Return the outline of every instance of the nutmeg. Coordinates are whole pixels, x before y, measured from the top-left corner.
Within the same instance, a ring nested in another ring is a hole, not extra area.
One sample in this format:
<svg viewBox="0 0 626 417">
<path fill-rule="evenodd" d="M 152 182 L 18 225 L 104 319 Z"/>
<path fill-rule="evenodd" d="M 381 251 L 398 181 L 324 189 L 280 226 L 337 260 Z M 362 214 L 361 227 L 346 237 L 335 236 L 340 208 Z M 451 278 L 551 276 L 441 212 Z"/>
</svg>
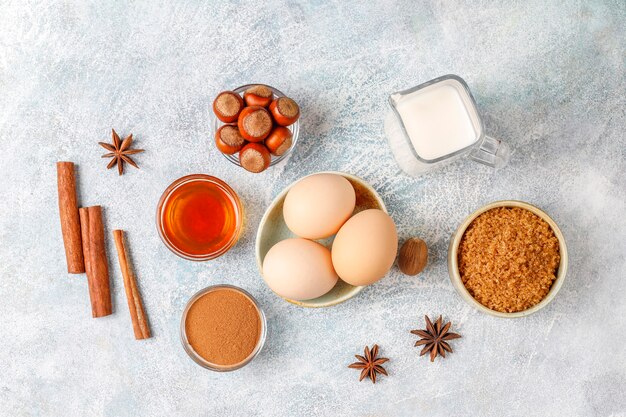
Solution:
<svg viewBox="0 0 626 417">
<path fill-rule="evenodd" d="M 245 144 L 245 140 L 239 131 L 237 125 L 224 125 L 218 129 L 215 135 L 215 142 L 218 149 L 223 153 L 231 155 L 239 152 L 244 145 Z"/>
<path fill-rule="evenodd" d="M 272 154 L 278 156 L 282 155 L 290 149 L 292 145 L 292 133 L 287 127 L 277 126 L 272 130 L 270 134 L 265 140 L 265 144 L 266 146 Z"/>
<path fill-rule="evenodd" d="M 251 142 L 262 142 L 269 134 L 273 126 L 271 115 L 265 107 L 257 106 L 252 106 L 248 107 L 245 107 L 241 112 L 238 119 L 238 125 L 241 135 L 247 140 Z"/>
<path fill-rule="evenodd" d="M 286 97 L 279 97 L 273 101 L 270 105 L 269 109 L 273 116 L 276 123 L 282 126 L 288 126 L 296 122 L 300 115 L 299 107 L 295 101 L 290 98 Z"/>
<path fill-rule="evenodd" d="M 257 143 L 250 143 L 243 147 L 239 154 L 240 165 L 249 172 L 260 173 L 269 167 L 271 159 L 270 152 L 263 144 Z"/>
<path fill-rule="evenodd" d="M 426 266 L 428 258 L 428 248 L 424 241 L 418 238 L 410 238 L 401 246 L 398 262 L 399 269 L 405 274 L 413 276 L 419 274 Z"/>
<path fill-rule="evenodd" d="M 245 90 L 243 98 L 247 106 L 259 106 L 266 107 L 272 102 L 273 96 L 273 92 L 268 86 L 264 85 L 255 85 Z"/>
<path fill-rule="evenodd" d="M 231 91 L 224 91 L 217 96 L 213 103 L 213 111 L 218 119 L 225 123 L 231 123 L 237 121 L 238 117 L 244 106 L 243 100 L 239 94 Z"/>
</svg>

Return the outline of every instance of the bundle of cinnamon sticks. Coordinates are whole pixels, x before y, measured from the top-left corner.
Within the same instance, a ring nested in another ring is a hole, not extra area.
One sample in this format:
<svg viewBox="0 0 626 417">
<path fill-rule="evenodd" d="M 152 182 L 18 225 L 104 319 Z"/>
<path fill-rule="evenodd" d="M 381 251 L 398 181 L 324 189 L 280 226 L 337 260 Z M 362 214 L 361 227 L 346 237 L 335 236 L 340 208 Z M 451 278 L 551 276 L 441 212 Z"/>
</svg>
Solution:
<svg viewBox="0 0 626 417">
<path fill-rule="evenodd" d="M 108 265 L 105 243 L 104 225 L 101 206 L 81 207 L 79 210 L 76 189 L 76 180 L 73 162 L 57 162 L 57 174 L 59 209 L 68 273 L 77 274 L 86 272 L 93 318 L 108 316 L 112 313 L 112 309 Z M 138 287 L 128 257 L 122 230 L 114 230 L 114 236 L 128 301 L 131 318 L 136 339 L 150 338 L 150 332 Z"/>
</svg>

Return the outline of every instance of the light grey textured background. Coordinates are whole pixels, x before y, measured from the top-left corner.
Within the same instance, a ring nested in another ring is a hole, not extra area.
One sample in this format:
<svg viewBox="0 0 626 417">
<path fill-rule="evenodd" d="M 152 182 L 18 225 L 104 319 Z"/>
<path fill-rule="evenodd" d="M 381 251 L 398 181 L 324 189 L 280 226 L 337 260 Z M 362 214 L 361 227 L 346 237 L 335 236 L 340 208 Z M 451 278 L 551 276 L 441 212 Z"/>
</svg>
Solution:
<svg viewBox="0 0 626 417">
<path fill-rule="evenodd" d="M 397 1 L 362 5 L 360 1 L 297 2 L 273 0 L 266 2 L 29 2 L 0 0 L 0 416 L 323 416 L 470 415 L 495 416 L 626 416 L 626 113 L 626 4 L 622 1 L 483 1 L 479 2 Z M 383 196 L 403 238 L 420 235 L 431 247 L 431 262 L 422 276 L 406 278 L 395 269 L 387 277 L 340 307 L 309 311 L 283 302 L 265 286 L 254 264 L 254 236 L 265 207 L 282 188 L 303 175 L 321 170 L 342 170 L 366 178 Z M 500 199 L 522 199 L 545 209 L 563 229 L 570 251 L 570 271 L 560 294 L 548 308 L 526 319 L 502 320 L 476 312 L 457 295 L 447 277 L 445 258 L 450 235 L 464 217 L 483 204 Z M 507 140 L 516 151 L 508 167 L 497 173 L 467 161 L 415 180 L 400 173 L 382 136 L 387 94 L 447 73 L 462 75 L 473 91 L 490 134 Z M 125 228 L 155 338 L 142 342 L 134 341 L 112 238 L 108 241 L 115 314 L 104 319 L 91 319 L 85 276 L 66 275 L 57 209 L 55 161 L 70 160 L 77 162 L 82 205 L 103 204 L 107 229 Z M 230 165 L 211 145 L 208 107 L 217 91 L 250 82 L 265 82 L 281 89 L 301 103 L 303 134 L 289 162 L 256 176 Z M 245 232 L 236 247 L 218 260 L 197 264 L 175 257 L 159 240 L 153 219 L 160 192 L 175 178 L 197 172 L 215 175 L 230 183 L 243 198 L 246 214 Z M 257 296 L 268 316 L 269 336 L 263 352 L 250 366 L 231 374 L 214 374 L 195 365 L 182 350 L 178 336 L 180 314 L 189 296 L 206 285 L 225 282 L 239 285 Z M 423 314 L 444 315 L 464 337 L 454 343 L 455 354 L 433 364 L 419 357 L 409 330 L 423 325 Z M 145 153 L 137 156 L 141 171 L 129 167 L 123 178 L 106 169 L 97 141 L 109 140 L 111 126 L 124 135 L 132 132 Z M 380 343 L 390 374 L 374 386 L 346 367 L 365 344 Z"/>
</svg>

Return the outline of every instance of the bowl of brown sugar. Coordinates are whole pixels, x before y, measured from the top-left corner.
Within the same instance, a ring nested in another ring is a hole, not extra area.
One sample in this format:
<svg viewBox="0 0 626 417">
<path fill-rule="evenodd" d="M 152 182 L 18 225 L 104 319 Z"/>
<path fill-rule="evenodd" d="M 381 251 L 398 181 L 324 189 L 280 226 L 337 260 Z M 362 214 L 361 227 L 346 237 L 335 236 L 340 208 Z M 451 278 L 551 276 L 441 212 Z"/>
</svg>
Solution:
<svg viewBox="0 0 626 417">
<path fill-rule="evenodd" d="M 266 336 L 266 321 L 265 316 L 258 303 L 249 293 L 242 289 L 231 285 L 222 284 L 208 287 L 194 294 L 187 304 L 182 316 L 180 334 L 184 349 L 191 359 L 204 368 L 219 372 L 233 371 L 244 366 L 257 356 L 263 346 Z"/>
<path fill-rule="evenodd" d="M 451 281 L 461 297 L 474 307 L 486 313 L 499 317 L 513 318 L 527 316 L 543 308 L 555 297 L 562 285 L 567 271 L 568 257 L 564 237 L 556 224 L 545 212 L 530 204 L 519 201 L 507 200 L 492 203 L 480 208 L 466 218 L 453 235 L 448 251 L 448 268 Z"/>
</svg>

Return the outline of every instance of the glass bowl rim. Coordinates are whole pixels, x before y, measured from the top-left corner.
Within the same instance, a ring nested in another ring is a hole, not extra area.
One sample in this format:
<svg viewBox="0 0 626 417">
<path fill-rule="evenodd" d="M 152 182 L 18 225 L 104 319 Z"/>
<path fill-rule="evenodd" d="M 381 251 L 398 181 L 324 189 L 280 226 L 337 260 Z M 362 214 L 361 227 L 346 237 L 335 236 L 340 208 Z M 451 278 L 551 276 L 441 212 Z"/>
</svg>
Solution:
<svg viewBox="0 0 626 417">
<path fill-rule="evenodd" d="M 216 177 L 205 174 L 191 174 L 179 178 L 173 181 L 164 191 L 161 196 L 157 205 L 156 218 L 157 230 L 162 241 L 169 250 L 182 258 L 193 261 L 205 261 L 214 259 L 222 255 L 232 248 L 236 243 L 240 236 L 243 224 L 243 207 L 238 195 L 226 182 Z M 228 195 L 233 203 L 236 224 L 234 233 L 229 241 L 222 247 L 211 253 L 199 255 L 195 255 L 184 252 L 170 242 L 165 233 L 162 220 L 163 213 L 166 203 L 173 192 L 180 187 L 194 181 L 206 181 L 218 186 Z"/>
<path fill-rule="evenodd" d="M 286 152 L 279 156 L 271 155 L 270 166 L 271 167 L 286 159 L 293 151 L 297 143 L 299 136 L 301 115 L 292 125 L 286 127 L 292 132 L 292 145 Z M 238 87 L 230 91 L 240 94 L 249 88 L 255 86 L 264 86 L 270 88 L 276 97 L 289 97 L 276 88 L 266 84 L 260 83 L 255 83 L 253 84 L 246 84 Z M 228 124 L 220 121 L 213 112 L 212 107 L 209 110 L 211 121 L 211 143 L 215 148 L 214 139 L 215 133 L 220 126 Z M 237 166 L 241 167 L 237 154 L 230 155 L 220 152 L 228 161 Z"/>
<path fill-rule="evenodd" d="M 215 284 L 201 289 L 191 296 L 184 309 L 181 317 L 180 332 L 180 338 L 183 348 L 190 358 L 199 365 L 206 369 L 217 372 L 230 372 L 242 368 L 253 360 L 261 351 L 265 343 L 267 335 L 267 323 L 266 316 L 257 299 L 244 289 L 230 284 Z M 230 365 L 219 365 L 211 363 L 198 354 L 191 346 L 187 339 L 186 330 L 186 321 L 187 315 L 192 305 L 203 296 L 208 293 L 220 289 L 229 289 L 237 291 L 247 297 L 253 304 L 258 312 L 261 324 L 261 332 L 254 350 L 242 361 L 236 364 Z"/>
</svg>

